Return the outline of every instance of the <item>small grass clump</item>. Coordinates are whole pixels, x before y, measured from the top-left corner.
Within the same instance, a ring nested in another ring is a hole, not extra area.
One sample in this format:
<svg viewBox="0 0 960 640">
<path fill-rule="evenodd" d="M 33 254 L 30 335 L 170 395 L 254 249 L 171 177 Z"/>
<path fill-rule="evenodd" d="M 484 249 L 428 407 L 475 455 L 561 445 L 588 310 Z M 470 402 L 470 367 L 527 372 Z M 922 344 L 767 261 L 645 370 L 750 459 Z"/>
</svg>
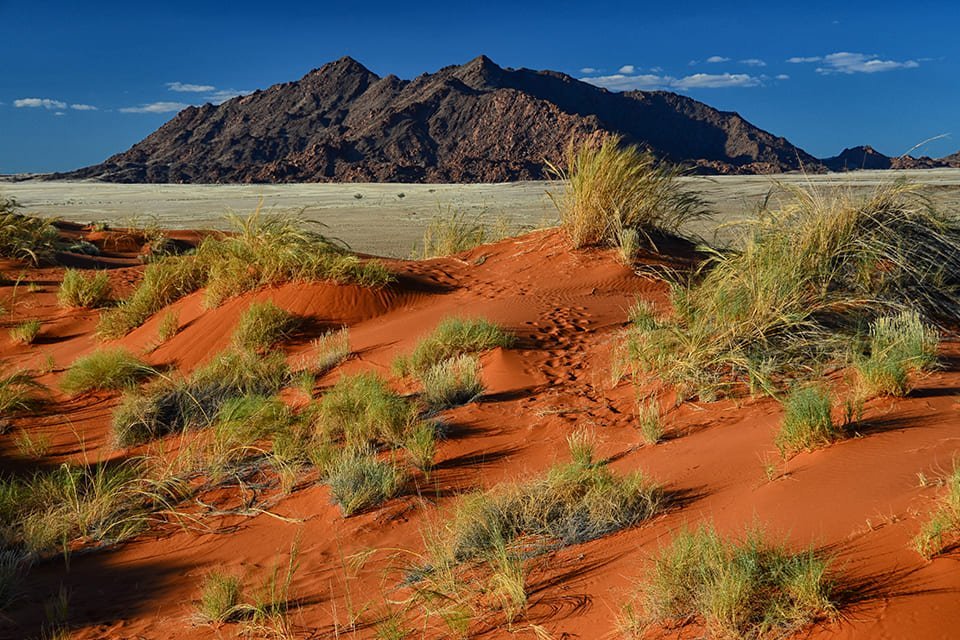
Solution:
<svg viewBox="0 0 960 640">
<path fill-rule="evenodd" d="M 63 375 L 60 386 L 66 392 L 73 395 L 99 390 L 120 390 L 130 388 L 155 374 L 155 370 L 125 349 L 120 347 L 99 350 L 75 360 Z"/>
<path fill-rule="evenodd" d="M 217 356 L 186 379 L 162 379 L 138 391 L 126 394 L 113 415 L 113 432 L 116 443 L 121 446 L 130 446 L 144 443 L 155 438 L 189 428 L 209 427 L 216 420 L 221 409 L 229 400 L 249 395 L 269 396 L 280 390 L 289 381 L 289 371 L 282 353 L 274 353 L 263 356 L 245 351 L 227 350 Z"/>
<path fill-rule="evenodd" d="M 780 429 L 775 438 L 775 443 L 783 457 L 805 450 L 809 450 L 829 444 L 840 436 L 840 430 L 835 426 L 832 416 L 832 399 L 830 393 L 823 387 L 814 385 L 797 388 L 784 401 L 784 416 Z"/>
<path fill-rule="evenodd" d="M 474 248 L 484 243 L 487 236 L 486 228 L 479 217 L 469 217 L 466 213 L 448 208 L 446 213 L 440 212 L 432 220 L 424 231 L 423 238 L 423 246 L 419 256 L 425 259 L 457 254 Z"/>
<path fill-rule="evenodd" d="M 162 343 L 166 342 L 174 337 L 179 331 L 179 314 L 172 311 L 167 311 L 160 319 L 158 326 L 158 341 Z"/>
<path fill-rule="evenodd" d="M 855 359 L 854 365 L 864 394 L 870 396 L 884 395 L 903 396 L 909 391 L 909 375 L 935 365 L 939 337 L 936 330 L 922 321 L 918 313 L 910 311 L 904 311 L 897 315 L 881 317 L 871 323 L 869 334 L 869 355 Z"/>
<path fill-rule="evenodd" d="M 647 400 L 638 400 L 637 405 L 637 422 L 643 443 L 651 446 L 660 443 L 663 439 L 665 431 L 658 401 L 654 398 Z"/>
<path fill-rule="evenodd" d="M 866 197 L 834 189 L 826 195 L 812 189 L 791 189 L 792 199 L 776 210 L 764 210 L 746 229 L 735 250 L 714 251 L 698 271 L 673 283 L 671 298 L 674 313 L 668 318 L 650 318 L 628 332 L 626 351 L 636 371 L 656 375 L 675 385 L 682 396 L 708 398 L 743 384 L 772 395 L 799 379 L 817 377 L 827 366 L 847 363 L 851 344 L 861 340 L 863 329 L 878 318 L 911 308 L 925 321 L 940 319 L 955 322 L 960 316 L 960 224 L 957 220 L 934 209 L 912 184 L 898 183 L 882 186 Z M 894 321 L 896 331 L 903 331 L 902 321 Z"/>
<path fill-rule="evenodd" d="M 252 303 L 241 316 L 232 337 L 232 343 L 236 348 L 259 352 L 267 351 L 273 346 L 287 338 L 298 323 L 297 317 L 289 312 L 279 307 L 270 301 L 260 303 Z"/>
<path fill-rule="evenodd" d="M 409 430 L 403 444 L 412 465 L 426 474 L 429 475 L 433 468 L 437 450 L 438 427 L 435 422 L 424 420 Z"/>
<path fill-rule="evenodd" d="M 836 590 L 829 572 L 829 563 L 812 550 L 796 553 L 766 542 L 761 531 L 749 531 L 741 541 L 731 541 L 721 538 L 711 526 L 692 531 L 682 531 L 657 558 L 648 578 L 640 589 L 634 601 L 626 607 L 621 623 L 624 631 L 632 637 L 642 637 L 651 625 L 685 625 L 695 621 L 703 625 L 709 637 L 739 639 L 781 638 L 817 621 L 835 617 L 837 604 Z"/>
<path fill-rule="evenodd" d="M 343 376 L 316 404 L 315 427 L 324 440 L 342 439 L 350 446 L 358 447 L 376 443 L 394 446 L 402 446 L 409 431 L 416 426 L 418 415 L 417 407 L 390 389 L 386 381 L 376 374 L 364 372 L 350 376 Z"/>
<path fill-rule="evenodd" d="M 499 347 L 508 348 L 513 345 L 515 339 L 513 335 L 490 321 L 480 318 L 469 319 L 459 318 L 446 318 L 440 322 L 432 333 L 420 341 L 409 356 L 402 356 L 394 362 L 394 370 L 401 375 L 413 374 L 419 376 L 427 372 L 431 367 L 445 360 L 464 354 L 477 353 Z"/>
<path fill-rule="evenodd" d="M 0 551 L 0 611 L 4 611 L 16 601 L 20 594 L 22 582 L 31 564 L 31 559 L 29 554 L 19 550 L 4 549 Z"/>
<path fill-rule="evenodd" d="M 351 353 L 349 335 L 349 330 L 345 327 L 339 330 L 327 332 L 312 342 L 312 349 L 310 357 L 306 363 L 306 368 L 311 369 L 319 376 L 335 368 L 349 357 Z"/>
<path fill-rule="evenodd" d="M 290 408 L 278 398 L 253 394 L 227 399 L 219 409 L 210 429 L 211 437 L 204 453 L 205 464 L 215 476 L 220 475 L 232 468 L 235 464 L 252 458 L 266 456 L 267 447 L 264 442 L 267 438 L 287 435 L 294 421 Z"/>
<path fill-rule="evenodd" d="M 379 459 L 372 450 L 348 447 L 339 453 L 327 466 L 324 473 L 324 482 L 330 485 L 332 498 L 339 505 L 344 516 L 348 516 L 382 503 L 398 494 L 405 484 L 406 476 L 402 469 L 392 462 Z"/>
<path fill-rule="evenodd" d="M 60 246 L 59 232 L 49 221 L 36 217 L 16 213 L 20 206 L 13 198 L 0 198 L 0 257 L 27 261 L 35 265 L 52 258 Z"/>
<path fill-rule="evenodd" d="M 921 528 L 920 532 L 914 540 L 915 547 L 919 553 L 925 557 L 930 558 L 947 550 L 950 546 L 960 540 L 960 465 L 945 479 L 946 493 L 941 497 L 939 505 L 930 518 Z"/>
<path fill-rule="evenodd" d="M 562 546 L 581 543 L 636 524 L 657 514 L 664 507 L 665 497 L 663 489 L 638 472 L 622 477 L 614 474 L 606 465 L 592 461 L 592 447 L 585 450 L 575 441 L 572 447 L 576 462 L 555 466 L 539 477 L 523 483 L 507 483 L 489 491 L 476 493 L 462 499 L 451 521 L 446 524 L 442 535 L 446 557 L 459 561 L 482 556 L 501 543 L 512 544 L 522 538 L 541 551 L 557 545 Z"/>
<path fill-rule="evenodd" d="M 36 408 L 40 401 L 40 392 L 44 389 L 43 385 L 35 381 L 29 373 L 22 371 L 0 372 L 0 415 L 6 416 L 16 413 L 30 411 Z"/>
<path fill-rule="evenodd" d="M 238 576 L 220 571 L 213 571 L 205 578 L 202 588 L 200 601 L 197 608 L 197 613 L 202 621 L 211 624 L 222 624 L 237 618 L 241 612 L 241 607 L 243 592 L 243 584 Z"/>
<path fill-rule="evenodd" d="M 93 308 L 105 306 L 111 295 L 111 287 L 108 274 L 104 271 L 100 271 L 88 276 L 76 269 L 67 269 L 58 292 L 58 302 L 61 307 L 70 308 Z"/>
<path fill-rule="evenodd" d="M 42 325 L 40 320 L 35 319 L 22 322 L 12 327 L 8 331 L 9 337 L 14 343 L 28 345 L 33 344 L 40 333 Z"/>
<path fill-rule="evenodd" d="M 423 400 L 431 410 L 440 410 L 468 403 L 480 396 L 485 388 L 480 377 L 480 361 L 474 356 L 467 353 L 442 361 L 430 367 L 421 377 L 423 388 Z"/>
<path fill-rule="evenodd" d="M 618 238 L 634 245 L 641 235 L 650 242 L 652 235 L 659 233 L 677 234 L 682 225 L 705 215 L 703 200 L 684 189 L 678 179 L 681 171 L 655 159 L 653 155 L 634 146 L 623 146 L 621 137 L 609 136 L 598 145 L 589 143 L 576 146 L 572 140 L 567 147 L 566 168 L 550 166 L 552 177 L 566 181 L 566 186 L 559 196 L 551 196 L 560 213 L 562 227 L 568 232 L 574 248 L 617 243 Z M 630 229 L 637 235 L 628 235 Z"/>
</svg>

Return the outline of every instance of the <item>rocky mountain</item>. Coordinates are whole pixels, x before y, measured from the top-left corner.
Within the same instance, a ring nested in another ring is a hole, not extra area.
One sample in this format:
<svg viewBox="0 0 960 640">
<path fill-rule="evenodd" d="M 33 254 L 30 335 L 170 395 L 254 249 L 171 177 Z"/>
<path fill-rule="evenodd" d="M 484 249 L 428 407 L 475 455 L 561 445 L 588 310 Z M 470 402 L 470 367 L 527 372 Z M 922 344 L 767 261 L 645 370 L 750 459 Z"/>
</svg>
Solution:
<svg viewBox="0 0 960 640">
<path fill-rule="evenodd" d="M 543 178 L 547 161 L 558 163 L 569 140 L 618 134 L 670 161 L 686 164 L 703 173 L 768 173 L 816 167 L 819 161 L 784 139 L 757 128 L 736 113 L 720 111 L 683 95 L 660 91 L 610 92 L 557 72 L 501 68 L 483 55 L 461 66 L 452 66 L 409 80 L 378 76 L 348 56 L 310 72 L 298 81 L 280 84 L 221 104 L 187 108 L 141 142 L 99 164 L 55 177 L 97 179 L 116 182 L 163 182 L 186 183 L 336 181 L 489 182 Z"/>
<path fill-rule="evenodd" d="M 831 171 L 847 171 L 865 169 L 924 169 L 960 166 L 960 152 L 940 159 L 934 159 L 927 156 L 915 157 L 907 155 L 896 157 L 887 156 L 868 146 L 859 146 L 845 149 L 837 156 L 822 159 L 821 163 Z"/>
</svg>

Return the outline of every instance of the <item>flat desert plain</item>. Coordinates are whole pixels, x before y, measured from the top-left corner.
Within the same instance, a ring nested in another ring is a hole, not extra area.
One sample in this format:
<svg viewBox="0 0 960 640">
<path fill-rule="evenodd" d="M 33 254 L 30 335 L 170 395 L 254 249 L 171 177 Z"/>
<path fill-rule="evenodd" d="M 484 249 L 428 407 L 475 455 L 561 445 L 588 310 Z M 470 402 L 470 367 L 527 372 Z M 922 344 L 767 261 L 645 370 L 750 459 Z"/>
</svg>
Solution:
<svg viewBox="0 0 960 640">
<path fill-rule="evenodd" d="M 476 218 L 492 226 L 502 222 L 514 230 L 527 230 L 557 224 L 557 211 L 547 193 L 561 191 L 558 184 L 547 182 L 527 182 L 500 184 L 343 184 L 215 185 L 115 184 L 92 182 L 52 182 L 34 180 L 21 182 L 0 182 L 0 192 L 15 197 L 28 211 L 77 223 L 104 222 L 116 226 L 153 224 L 166 229 L 225 228 L 224 215 L 231 212 L 245 215 L 255 209 L 261 198 L 268 211 L 303 211 L 304 217 L 326 224 L 325 233 L 345 241 L 354 251 L 392 257 L 408 257 L 415 250 L 427 225 L 435 217 L 457 212 Z M 712 240 L 717 224 L 751 213 L 769 192 L 791 185 L 817 185 L 826 189 L 841 188 L 867 189 L 884 182 L 905 179 L 927 185 L 930 197 L 944 207 L 960 210 L 960 168 L 920 171 L 865 171 L 839 174 L 805 175 L 691 177 L 684 179 L 690 189 L 702 193 L 718 216 L 690 230 Z"/>
</svg>

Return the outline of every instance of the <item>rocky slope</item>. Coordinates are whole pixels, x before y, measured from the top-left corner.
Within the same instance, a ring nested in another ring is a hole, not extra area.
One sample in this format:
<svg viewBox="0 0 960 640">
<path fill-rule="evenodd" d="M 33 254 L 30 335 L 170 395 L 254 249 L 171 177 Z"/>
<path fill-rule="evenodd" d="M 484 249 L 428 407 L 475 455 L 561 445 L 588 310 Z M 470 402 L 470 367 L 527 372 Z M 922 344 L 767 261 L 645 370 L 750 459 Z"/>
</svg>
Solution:
<svg viewBox="0 0 960 640">
<path fill-rule="evenodd" d="M 54 177 L 92 178 L 116 182 L 171 182 L 180 183 L 337 181 L 488 182 L 543 178 L 546 161 L 559 162 L 567 141 L 617 133 L 671 161 L 687 164 L 704 173 L 770 173 L 817 166 L 819 161 L 784 139 L 757 128 L 735 113 L 719 111 L 688 97 L 662 91 L 613 93 L 556 72 L 501 68 L 483 55 L 461 66 L 452 66 L 406 81 L 391 75 L 381 78 L 350 58 L 343 58 L 311 72 L 298 81 L 278 85 L 221 104 L 187 108 L 141 142 L 97 165 Z"/>
</svg>

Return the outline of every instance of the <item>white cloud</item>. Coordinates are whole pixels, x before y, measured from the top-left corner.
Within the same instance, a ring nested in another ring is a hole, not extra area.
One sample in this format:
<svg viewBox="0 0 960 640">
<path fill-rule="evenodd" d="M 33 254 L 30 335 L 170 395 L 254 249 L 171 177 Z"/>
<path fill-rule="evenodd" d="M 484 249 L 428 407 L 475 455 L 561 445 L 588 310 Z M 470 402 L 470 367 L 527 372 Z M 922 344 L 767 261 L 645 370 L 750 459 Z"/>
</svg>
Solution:
<svg viewBox="0 0 960 640">
<path fill-rule="evenodd" d="M 790 76 L 786 74 L 779 74 L 774 78 L 777 80 L 789 80 Z"/>
<path fill-rule="evenodd" d="M 67 106 L 65 102 L 47 98 L 23 98 L 21 99 L 14 100 L 14 106 L 17 108 L 43 108 L 51 110 L 60 109 L 65 109 Z"/>
<path fill-rule="evenodd" d="M 232 98 L 244 95 L 247 95 L 252 92 L 247 90 L 223 89 L 219 89 L 203 97 L 208 102 L 218 105 Z"/>
<path fill-rule="evenodd" d="M 592 74 L 597 72 L 598 70 L 594 68 L 590 67 L 585 67 L 580 69 L 580 72 L 584 74 Z"/>
<path fill-rule="evenodd" d="M 619 68 L 618 73 L 623 74 L 634 74 L 637 68 L 633 65 L 627 64 L 629 65 L 624 65 Z"/>
<path fill-rule="evenodd" d="M 64 114 L 64 112 L 60 111 L 58 111 L 53 114 L 55 116 L 63 116 Z"/>
<path fill-rule="evenodd" d="M 738 61 L 742 64 L 748 66 L 759 67 L 765 67 L 768 65 L 764 60 L 756 58 L 749 58 Z"/>
<path fill-rule="evenodd" d="M 818 62 L 824 59 L 820 56 L 811 56 L 809 57 L 792 57 L 787 59 L 786 62 L 795 64 L 806 63 Z"/>
<path fill-rule="evenodd" d="M 729 62 L 731 58 L 717 55 L 708 57 L 705 61 L 706 63 L 710 63 L 712 64 Z"/>
<path fill-rule="evenodd" d="M 679 78 L 666 75 L 648 74 L 641 74 L 633 75 L 620 73 L 606 76 L 580 78 L 585 82 L 615 91 L 631 90 L 668 89 L 693 89 L 710 88 L 753 87 L 763 85 L 763 78 L 744 74 L 712 74 L 698 73 Z"/>
<path fill-rule="evenodd" d="M 761 79 L 747 74 L 732 74 L 728 73 L 718 74 L 712 74 L 698 73 L 674 81 L 670 86 L 681 89 L 700 88 L 754 87 L 762 84 Z"/>
<path fill-rule="evenodd" d="M 209 85 L 204 85 L 176 82 L 170 82 L 165 84 L 170 91 L 179 92 L 189 92 L 198 93 L 215 91 L 216 87 Z"/>
<path fill-rule="evenodd" d="M 141 113 L 156 114 L 174 112 L 178 112 L 192 105 L 179 102 L 165 101 L 159 102 L 149 103 L 134 107 L 128 107 L 120 108 L 119 111 L 125 113 Z"/>
<path fill-rule="evenodd" d="M 817 73 L 826 74 L 840 73 L 844 74 L 865 73 L 873 73 L 901 69 L 915 68 L 919 66 L 918 62 L 914 60 L 897 61 L 880 59 L 877 55 L 869 55 L 861 53 L 843 52 L 837 52 L 823 57 L 824 66 L 816 69 Z"/>
<path fill-rule="evenodd" d="M 71 109 L 81 111 L 94 111 L 99 109 L 92 105 L 79 103 L 69 105 Z"/>
</svg>

